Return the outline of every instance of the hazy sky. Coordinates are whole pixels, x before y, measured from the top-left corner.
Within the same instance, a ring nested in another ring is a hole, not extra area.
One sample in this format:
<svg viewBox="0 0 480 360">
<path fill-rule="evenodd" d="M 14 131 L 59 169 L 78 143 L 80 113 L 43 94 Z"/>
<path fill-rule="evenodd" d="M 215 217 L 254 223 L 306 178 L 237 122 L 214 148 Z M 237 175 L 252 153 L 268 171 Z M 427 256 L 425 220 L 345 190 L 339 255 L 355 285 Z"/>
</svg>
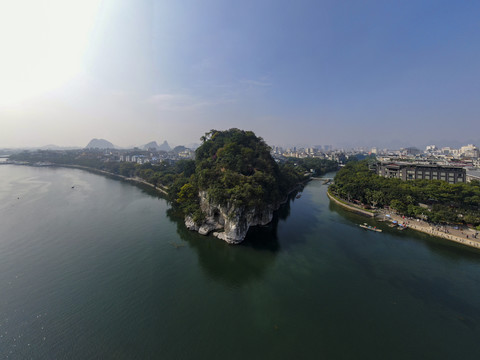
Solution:
<svg viewBox="0 0 480 360">
<path fill-rule="evenodd" d="M 153 140 L 181 144 L 196 142 L 205 131 L 235 127 L 252 130 L 272 144 L 311 144 L 401 146 L 445 142 L 480 141 L 480 1 L 394 1 L 208 0 L 76 0 L 12 0 L 0 2 L 0 147 L 39 146 L 49 144 L 85 146 L 91 138 L 104 138 L 119 146 L 139 145 Z"/>
</svg>

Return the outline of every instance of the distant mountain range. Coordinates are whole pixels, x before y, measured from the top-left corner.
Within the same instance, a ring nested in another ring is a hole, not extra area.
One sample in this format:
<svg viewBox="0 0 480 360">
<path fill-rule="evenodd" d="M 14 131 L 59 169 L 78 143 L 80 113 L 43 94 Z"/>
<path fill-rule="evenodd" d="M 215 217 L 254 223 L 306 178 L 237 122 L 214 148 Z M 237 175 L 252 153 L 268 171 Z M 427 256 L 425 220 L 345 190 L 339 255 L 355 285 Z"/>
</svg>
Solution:
<svg viewBox="0 0 480 360">
<path fill-rule="evenodd" d="M 171 148 L 166 140 L 160 145 L 158 145 L 156 141 L 152 141 L 142 146 L 143 149 L 146 150 L 153 148 L 157 150 L 158 151 L 170 151 L 171 149 Z"/>
<path fill-rule="evenodd" d="M 142 146 L 144 147 L 141 147 L 145 150 L 152 149 L 152 148 L 156 150 L 158 150 L 159 147 L 156 141 L 152 141 L 148 143 Z"/>
<path fill-rule="evenodd" d="M 94 138 L 83 148 L 90 149 L 128 149 L 128 148 L 122 147 L 117 146 L 105 139 L 100 139 Z M 137 147 L 143 150 L 154 149 L 157 151 L 172 151 L 172 148 L 166 140 L 159 145 L 156 141 L 147 142 L 149 143 Z M 40 147 L 22 148 L 25 149 L 56 150 L 68 150 L 81 149 L 81 147 L 67 146 L 59 146 L 52 144 Z M 198 144 L 191 144 L 186 147 L 182 146 L 178 146 L 175 148 L 176 152 L 183 150 L 186 148 L 195 149 L 198 147 Z M 133 145 L 129 148 L 133 148 Z"/>
<path fill-rule="evenodd" d="M 91 148 L 96 149 L 94 148 L 103 149 L 112 149 L 116 148 L 112 143 L 104 139 L 98 139 L 94 138 L 87 144 L 86 148 Z"/>
</svg>

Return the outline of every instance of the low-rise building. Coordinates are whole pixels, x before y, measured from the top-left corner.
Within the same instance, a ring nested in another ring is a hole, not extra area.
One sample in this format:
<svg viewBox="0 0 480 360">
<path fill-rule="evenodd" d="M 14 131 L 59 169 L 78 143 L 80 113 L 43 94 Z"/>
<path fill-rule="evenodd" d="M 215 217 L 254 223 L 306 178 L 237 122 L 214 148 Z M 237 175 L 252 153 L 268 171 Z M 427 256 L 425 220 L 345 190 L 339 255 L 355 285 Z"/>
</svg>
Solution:
<svg viewBox="0 0 480 360">
<path fill-rule="evenodd" d="M 377 167 L 376 171 L 379 176 L 390 178 L 398 178 L 405 181 L 418 179 L 437 180 L 442 180 L 451 183 L 462 183 L 466 182 L 466 170 L 461 167 L 450 166 L 432 165 L 408 163 L 377 163 Z"/>
</svg>

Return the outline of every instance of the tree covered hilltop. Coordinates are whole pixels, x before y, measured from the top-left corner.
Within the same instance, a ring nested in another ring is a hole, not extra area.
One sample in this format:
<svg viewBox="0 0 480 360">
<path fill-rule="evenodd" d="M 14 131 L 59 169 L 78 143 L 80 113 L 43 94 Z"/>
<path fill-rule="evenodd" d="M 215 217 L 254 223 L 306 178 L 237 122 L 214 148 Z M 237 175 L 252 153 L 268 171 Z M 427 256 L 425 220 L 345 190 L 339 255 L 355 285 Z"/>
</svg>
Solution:
<svg viewBox="0 0 480 360">
<path fill-rule="evenodd" d="M 203 144 L 196 150 L 195 165 L 195 172 L 182 184 L 177 183 L 171 190 L 177 193 L 175 204 L 184 213 L 186 226 L 205 235 L 213 230 L 224 230 L 213 234 L 230 243 L 237 243 L 243 240 L 250 226 L 268 224 L 272 219 L 273 213 L 287 198 L 288 194 L 306 180 L 304 169 L 298 168 L 288 162 L 279 165 L 271 156 L 269 147 L 262 138 L 256 136 L 253 132 L 236 129 L 223 131 L 212 130 L 201 137 Z"/>
</svg>

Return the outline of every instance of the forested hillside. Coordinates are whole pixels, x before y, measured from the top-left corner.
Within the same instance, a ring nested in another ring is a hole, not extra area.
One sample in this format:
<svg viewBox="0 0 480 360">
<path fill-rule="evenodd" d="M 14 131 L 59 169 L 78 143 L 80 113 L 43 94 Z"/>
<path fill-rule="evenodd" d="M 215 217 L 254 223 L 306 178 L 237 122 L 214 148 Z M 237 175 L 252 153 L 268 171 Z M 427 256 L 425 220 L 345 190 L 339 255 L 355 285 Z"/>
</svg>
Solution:
<svg viewBox="0 0 480 360">
<path fill-rule="evenodd" d="M 270 149 L 263 139 L 256 136 L 253 132 L 236 129 L 231 129 L 224 131 L 213 130 L 205 134 L 201 139 L 203 143 L 196 151 L 195 172 L 178 191 L 177 203 L 186 215 L 193 214 L 195 220 L 201 220 L 202 215 L 199 204 L 199 191 L 205 191 L 210 201 L 223 206 L 228 202 L 237 207 L 241 207 L 247 210 L 253 208 L 262 208 L 285 200 L 288 192 L 304 180 L 303 169 L 297 169 L 291 164 L 278 165 L 270 154 Z"/>
</svg>

